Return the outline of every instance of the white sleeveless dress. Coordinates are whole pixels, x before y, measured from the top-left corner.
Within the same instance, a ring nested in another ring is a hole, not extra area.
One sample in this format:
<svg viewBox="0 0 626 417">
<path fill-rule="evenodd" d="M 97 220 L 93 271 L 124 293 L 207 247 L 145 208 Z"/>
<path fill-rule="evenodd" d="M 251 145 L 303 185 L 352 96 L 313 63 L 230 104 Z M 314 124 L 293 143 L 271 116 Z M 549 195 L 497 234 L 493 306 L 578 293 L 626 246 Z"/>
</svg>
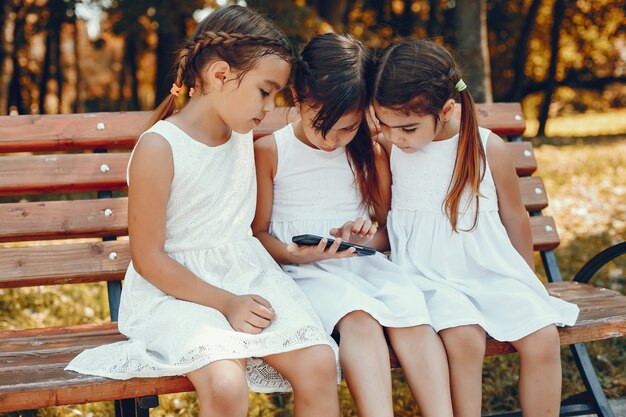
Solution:
<svg viewBox="0 0 626 417">
<path fill-rule="evenodd" d="M 292 279 L 283 272 L 252 233 L 250 227 L 256 204 L 256 181 L 252 134 L 233 134 L 225 144 L 213 148 L 196 141 L 170 122 L 160 120 L 146 132 L 157 133 L 167 140 L 172 149 L 174 170 L 167 210 L 165 251 L 168 255 L 207 282 L 236 294 L 257 294 L 268 300 L 276 311 L 276 319 L 258 335 L 236 332 L 219 311 L 196 303 L 184 301 L 164 293 L 138 274 L 131 263 L 125 277 L 119 314 L 119 329 L 129 340 L 84 351 L 71 362 L 66 369 L 84 373 L 118 379 L 183 375 L 218 360 L 240 358 L 255 358 L 321 344 L 330 344 L 337 353 L 337 346 L 327 335 L 305 296 Z M 289 384 L 280 374 L 261 359 L 250 359 L 247 368 L 249 388 L 259 392 L 277 392 L 290 390 Z"/>
<path fill-rule="evenodd" d="M 515 341 L 550 324 L 573 325 L 577 320 L 578 306 L 550 296 L 544 286 L 513 246 L 500 219 L 495 185 L 488 164 L 480 188 L 481 192 L 477 228 L 467 233 L 473 224 L 475 207 L 466 194 L 459 207 L 458 233 L 454 233 L 443 206 L 454 167 L 458 139 L 456 135 L 447 140 L 433 142 L 412 154 L 404 153 L 394 145 L 391 152 L 392 188 L 392 203 L 388 224 L 392 251 L 391 259 L 411 275 L 415 284 L 424 292 L 435 330 L 440 330 L 463 325 L 478 324 L 495 339 L 502 341 Z M 485 150 L 491 132 L 480 127 L 479 132 Z"/>
<path fill-rule="evenodd" d="M 274 199 L 269 232 L 282 242 L 290 243 L 293 236 L 301 234 L 314 234 L 327 237 L 331 228 L 341 226 L 347 221 L 362 217 L 367 218 L 369 213 L 360 206 L 361 200 L 344 148 L 339 148 L 332 152 L 326 152 L 309 147 L 296 138 L 291 124 L 274 133 L 278 157 L 277 169 L 274 179 Z M 406 327 L 430 323 L 423 295 L 408 279 L 402 271 L 382 254 L 378 253 L 372 256 L 327 260 L 303 265 L 281 264 L 282 268 L 293 278 L 306 294 L 323 324 L 328 334 L 332 333 L 337 322 L 348 313 L 359 310 L 366 311 L 385 327 Z"/>
</svg>

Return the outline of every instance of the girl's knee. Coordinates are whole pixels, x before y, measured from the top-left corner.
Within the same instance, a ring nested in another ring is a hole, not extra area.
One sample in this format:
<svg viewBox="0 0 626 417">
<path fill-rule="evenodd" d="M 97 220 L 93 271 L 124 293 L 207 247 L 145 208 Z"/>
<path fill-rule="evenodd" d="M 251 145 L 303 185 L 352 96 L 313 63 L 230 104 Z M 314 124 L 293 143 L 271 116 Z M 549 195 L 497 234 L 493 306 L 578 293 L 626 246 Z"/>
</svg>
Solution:
<svg viewBox="0 0 626 417">
<path fill-rule="evenodd" d="M 336 327 L 340 334 L 352 333 L 357 334 L 370 335 L 369 337 L 377 333 L 383 334 L 382 325 L 368 313 L 361 310 L 353 311 L 345 315 L 339 322 Z"/>
<path fill-rule="evenodd" d="M 204 381 L 196 387 L 198 397 L 201 403 L 203 402 L 213 409 L 219 409 L 223 411 L 225 415 L 239 415 L 237 411 L 243 408 L 247 409 L 248 388 L 245 375 L 237 374 L 230 372 L 222 372 L 218 371 L 209 373 Z"/>
<path fill-rule="evenodd" d="M 337 372 L 336 357 L 334 352 L 330 346 L 326 345 L 318 345 L 303 349 L 302 358 L 298 366 L 298 371 L 296 375 L 300 376 L 305 380 L 312 378 L 314 376 L 319 381 L 325 383 L 332 381 L 336 382 L 337 378 Z"/>
<path fill-rule="evenodd" d="M 486 349 L 486 334 L 483 329 L 478 326 L 462 326 L 443 330 L 439 333 L 444 344 L 448 356 L 450 360 L 458 359 L 473 358 L 480 359 L 484 358 Z"/>
<path fill-rule="evenodd" d="M 556 326 L 550 325 L 539 330 L 513 343 L 514 346 L 517 350 L 522 358 L 530 358 L 541 363 L 548 363 L 556 361 L 560 361 L 560 338 Z"/>
</svg>

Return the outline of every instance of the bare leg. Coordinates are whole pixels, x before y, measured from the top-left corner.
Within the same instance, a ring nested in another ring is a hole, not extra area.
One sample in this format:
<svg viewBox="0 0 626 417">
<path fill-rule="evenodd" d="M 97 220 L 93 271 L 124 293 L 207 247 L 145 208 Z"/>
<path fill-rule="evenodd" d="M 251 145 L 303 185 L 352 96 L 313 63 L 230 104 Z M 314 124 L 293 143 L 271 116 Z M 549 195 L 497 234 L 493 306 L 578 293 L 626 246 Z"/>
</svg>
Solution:
<svg viewBox="0 0 626 417">
<path fill-rule="evenodd" d="M 480 417 L 482 402 L 482 369 L 486 346 L 486 333 L 479 325 L 467 325 L 442 330 L 439 333 L 446 349 L 450 371 L 450 380 L 454 417 Z"/>
<path fill-rule="evenodd" d="M 199 417 L 246 417 L 248 410 L 248 390 L 246 378 L 246 359 L 239 360 L 222 360 L 214 362 L 200 369 L 187 374 L 187 376 L 196 389 L 199 400 L 200 408 Z"/>
<path fill-rule="evenodd" d="M 422 325 L 405 328 L 386 328 L 389 338 L 407 379 L 410 388 L 423 416 L 428 417 L 453 417 L 450 387 L 450 379 L 446 352 L 440 338 L 434 331 L 430 325 Z"/>
<path fill-rule="evenodd" d="M 344 376 L 360 417 L 393 417 L 393 409 L 391 389 L 391 377 L 389 352 L 382 327 L 372 316 L 363 311 L 354 311 L 343 317 L 339 322 L 336 327 L 340 334 L 340 360 Z"/>
<path fill-rule="evenodd" d="M 560 410 L 562 375 L 560 352 L 560 341 L 558 331 L 554 325 L 549 325 L 517 341 L 512 343 L 519 353 L 520 357 L 520 368 L 519 391 L 522 414 L 526 416 L 538 417 L 559 416 Z"/>
<path fill-rule="evenodd" d="M 294 395 L 294 405 L 295 417 L 340 417 L 340 412 L 337 385 L 337 372 L 335 355 L 332 349 L 326 345 L 318 345 L 283 353 L 267 356 L 262 358 L 283 375 L 291 384 Z"/>
</svg>

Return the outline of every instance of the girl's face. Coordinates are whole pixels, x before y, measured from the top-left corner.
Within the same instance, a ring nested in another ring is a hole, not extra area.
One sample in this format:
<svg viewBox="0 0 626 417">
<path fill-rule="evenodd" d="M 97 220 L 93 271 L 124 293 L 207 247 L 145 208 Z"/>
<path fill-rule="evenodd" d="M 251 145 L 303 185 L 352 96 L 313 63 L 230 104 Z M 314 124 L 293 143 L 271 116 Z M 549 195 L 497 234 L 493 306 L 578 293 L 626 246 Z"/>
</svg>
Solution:
<svg viewBox="0 0 626 417">
<path fill-rule="evenodd" d="M 301 118 L 304 137 L 300 139 L 305 141 L 306 144 L 314 148 L 317 148 L 327 152 L 331 152 L 338 148 L 345 146 L 353 140 L 357 132 L 363 116 L 363 112 L 358 110 L 344 114 L 335 124 L 326 135 L 326 137 L 322 137 L 322 132 L 316 129 L 312 123 L 317 115 L 318 111 L 303 103 L 295 103 L 299 109 Z"/>
<path fill-rule="evenodd" d="M 438 123 L 434 115 L 422 115 L 415 113 L 406 114 L 402 112 L 386 107 L 381 106 L 374 101 L 373 107 L 380 126 L 381 132 L 385 138 L 406 153 L 412 153 L 422 148 L 426 145 L 436 140 L 441 140 L 449 137 L 445 131 L 446 122 L 448 121 L 454 108 L 454 100 L 449 100 L 439 116 L 443 123 Z"/>
<path fill-rule="evenodd" d="M 238 81 L 235 72 L 225 72 L 226 79 L 221 90 L 220 104 L 218 109 L 221 119 L 233 130 L 240 133 L 246 133 L 258 126 L 268 112 L 274 109 L 274 102 L 276 94 L 285 86 L 289 79 L 291 68 L 289 63 L 275 55 L 268 55 L 259 59 L 256 65 Z"/>
</svg>

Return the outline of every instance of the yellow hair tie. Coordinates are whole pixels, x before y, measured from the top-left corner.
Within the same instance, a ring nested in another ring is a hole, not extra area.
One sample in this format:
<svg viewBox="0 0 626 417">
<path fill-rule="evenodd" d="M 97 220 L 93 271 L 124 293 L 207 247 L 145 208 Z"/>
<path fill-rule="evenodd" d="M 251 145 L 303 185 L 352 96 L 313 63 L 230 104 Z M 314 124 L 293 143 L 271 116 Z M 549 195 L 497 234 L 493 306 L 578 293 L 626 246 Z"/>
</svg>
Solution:
<svg viewBox="0 0 626 417">
<path fill-rule="evenodd" d="M 467 86 L 463 80 L 462 79 L 458 79 L 460 80 L 455 84 L 455 89 L 459 92 L 461 92 L 467 88 Z"/>
</svg>

